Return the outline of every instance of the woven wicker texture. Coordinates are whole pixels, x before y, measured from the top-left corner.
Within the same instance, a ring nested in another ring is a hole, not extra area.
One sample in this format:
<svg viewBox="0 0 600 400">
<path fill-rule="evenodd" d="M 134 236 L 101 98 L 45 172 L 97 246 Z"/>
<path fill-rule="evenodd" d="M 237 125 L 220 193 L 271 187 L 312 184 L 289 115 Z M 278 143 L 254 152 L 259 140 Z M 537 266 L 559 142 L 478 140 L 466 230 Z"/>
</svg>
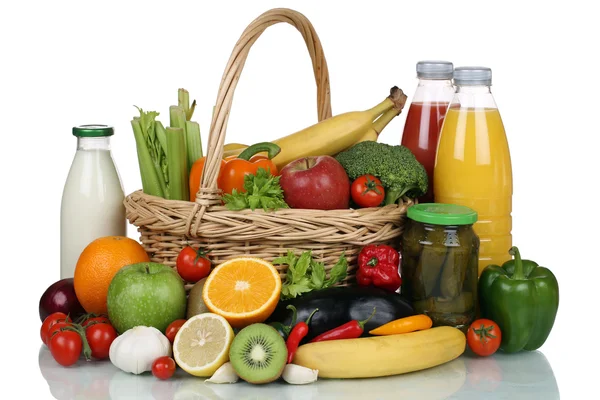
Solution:
<svg viewBox="0 0 600 400">
<path fill-rule="evenodd" d="M 222 206 L 220 192 L 217 187 L 217 179 L 225 141 L 226 128 L 235 88 L 252 45 L 266 28 L 277 23 L 286 22 L 297 28 L 304 38 L 312 61 L 316 83 L 318 119 L 322 120 L 331 117 L 331 107 L 328 70 L 321 43 L 312 25 L 304 15 L 288 9 L 273 9 L 261 15 L 248 26 L 236 44 L 223 75 L 212 120 L 207 149 L 207 158 L 200 188 L 195 202 L 166 200 L 137 191 L 126 197 L 125 204 L 128 221 L 137 227 L 141 235 L 141 242 L 153 261 L 174 266 L 179 251 L 186 245 L 209 248 L 212 261 L 216 264 L 236 256 L 250 255 L 271 261 L 291 250 L 298 254 L 306 250 L 312 250 L 315 258 L 325 263 L 327 270 L 331 269 L 343 252 L 350 263 L 348 279 L 342 284 L 350 284 L 355 274 L 355 259 L 362 246 L 373 243 L 385 243 L 397 246 L 403 227 L 407 208 L 412 202 L 408 199 L 402 204 L 370 209 L 325 211 L 314 210 L 287 209 L 270 212 L 259 210 L 230 211 Z M 277 266 L 283 278 L 286 271 L 286 266 Z"/>
</svg>

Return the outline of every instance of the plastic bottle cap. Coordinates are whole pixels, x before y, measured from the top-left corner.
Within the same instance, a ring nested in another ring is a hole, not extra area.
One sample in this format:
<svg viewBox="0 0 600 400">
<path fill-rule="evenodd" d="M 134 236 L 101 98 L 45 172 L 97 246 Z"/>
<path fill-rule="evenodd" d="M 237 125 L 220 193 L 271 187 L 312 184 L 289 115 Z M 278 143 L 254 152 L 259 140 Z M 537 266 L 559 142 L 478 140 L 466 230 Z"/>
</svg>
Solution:
<svg viewBox="0 0 600 400">
<path fill-rule="evenodd" d="M 463 225 L 471 225 L 477 222 L 478 216 L 477 212 L 468 207 L 454 204 L 432 203 L 424 203 L 411 206 L 407 211 L 407 217 L 412 220 L 423 223 L 446 226 Z"/>
<path fill-rule="evenodd" d="M 453 73 L 454 68 L 452 63 L 447 61 L 419 61 L 416 66 L 417 76 L 418 78 L 429 79 L 452 79 Z"/>
<path fill-rule="evenodd" d="M 485 67 L 457 67 L 454 71 L 454 83 L 457 85 L 480 85 L 491 86 L 492 80 L 492 69 Z"/>
<path fill-rule="evenodd" d="M 72 132 L 74 136 L 81 137 L 103 137 L 112 136 L 114 133 L 114 129 L 112 126 L 97 124 L 91 124 L 87 125 L 82 125 L 73 127 Z"/>
</svg>

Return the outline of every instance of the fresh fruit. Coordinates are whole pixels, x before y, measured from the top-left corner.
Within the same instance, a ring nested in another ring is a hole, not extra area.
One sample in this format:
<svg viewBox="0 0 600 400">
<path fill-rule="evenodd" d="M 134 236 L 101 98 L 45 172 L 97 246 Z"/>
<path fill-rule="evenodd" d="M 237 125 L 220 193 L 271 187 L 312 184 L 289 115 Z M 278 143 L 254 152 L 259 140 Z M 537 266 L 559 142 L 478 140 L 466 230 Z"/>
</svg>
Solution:
<svg viewBox="0 0 600 400">
<path fill-rule="evenodd" d="M 378 207 L 383 202 L 385 195 L 385 191 L 380 180 L 372 175 L 363 175 L 354 180 L 351 186 L 351 196 L 353 201 L 360 207 L 366 208 L 371 207 Z"/>
<path fill-rule="evenodd" d="M 110 346 L 117 337 L 117 333 L 113 326 L 107 323 L 94 323 L 89 325 L 85 330 L 86 338 L 91 349 L 91 356 L 100 360 L 109 358 Z"/>
<path fill-rule="evenodd" d="M 107 298 L 108 288 L 113 277 L 122 267 L 137 263 L 150 261 L 147 254 L 139 243 L 129 238 L 121 236 L 109 236 L 97 239 L 90 243 L 82 252 L 77 263 L 74 275 L 74 286 L 77 297 L 85 310 L 89 313 L 103 314 L 107 313 Z"/>
<path fill-rule="evenodd" d="M 443 326 L 426 330 L 404 334 L 310 343 L 299 347 L 294 358 L 294 363 L 308 368 L 319 370 L 319 376 L 326 378 L 364 378 L 394 375 L 416 371 L 436 366 L 452 360 L 460 356 L 465 351 L 466 337 L 459 329 Z"/>
<path fill-rule="evenodd" d="M 265 321 L 276 307 L 280 297 L 281 285 L 281 279 L 278 271 L 272 264 L 262 259 L 245 257 L 239 257 L 224 262 L 215 268 L 206 280 L 202 294 L 204 302 L 210 311 L 224 317 L 234 328 L 242 328 L 251 324 Z"/>
<path fill-rule="evenodd" d="M 233 330 L 227 321 L 221 316 L 211 313 L 204 313 L 191 318 L 181 327 L 176 336 L 173 345 L 173 352 L 175 360 L 182 369 L 192 375 L 196 376 L 209 377 L 220 367 L 229 360 L 229 350 L 234 338 L 234 334 Z"/>
<path fill-rule="evenodd" d="M 159 357 L 168 356 L 172 354 L 171 344 L 164 334 L 154 327 L 141 326 L 137 326 L 128 330 L 116 338 L 110 346 L 109 357 L 113 365 L 125 372 L 136 374 L 140 374 L 147 371 L 151 371 L 153 362 Z"/>
<path fill-rule="evenodd" d="M 181 327 L 186 321 L 186 319 L 178 319 L 169 324 L 165 332 L 165 336 L 168 338 L 171 343 L 173 343 L 176 335 L 179 330 Z"/>
<path fill-rule="evenodd" d="M 209 311 L 204 302 L 202 295 L 203 288 L 206 281 L 206 277 L 197 282 L 190 290 L 188 296 L 187 308 L 186 313 L 186 318 L 188 319 L 196 315 L 204 313 Z"/>
<path fill-rule="evenodd" d="M 183 281 L 172 268 L 161 264 L 144 262 L 124 267 L 113 278 L 108 291 L 108 314 L 111 322 L 118 332 L 122 333 L 136 326 L 153 326 L 163 333 L 172 321 L 184 318 L 187 300 Z"/>
<path fill-rule="evenodd" d="M 191 283 L 195 283 L 204 278 L 210 273 L 211 267 L 211 261 L 207 256 L 207 252 L 201 248 L 196 250 L 189 246 L 187 246 L 181 250 L 176 260 L 176 267 L 179 274 L 184 280 Z"/>
<path fill-rule="evenodd" d="M 41 297 L 39 303 L 39 312 L 42 323 L 47 316 L 55 312 L 62 312 L 69 315 L 71 319 L 75 320 L 85 312 L 76 296 L 72 278 L 65 278 L 54 283 L 48 287 Z"/>
<path fill-rule="evenodd" d="M 172 377 L 176 369 L 176 363 L 172 358 L 167 356 L 157 358 L 152 365 L 152 374 L 156 377 L 162 380 L 168 379 Z"/>
<path fill-rule="evenodd" d="M 237 374 L 244 380 L 250 383 L 259 384 L 271 382 L 279 378 L 281 375 L 287 362 L 287 348 L 284 340 L 274 328 L 268 325 L 258 323 L 247 326 L 243 329 L 235 336 L 229 352 L 229 357 L 233 367 Z"/>
<path fill-rule="evenodd" d="M 489 356 L 495 353 L 500 346 L 502 338 L 501 330 L 495 322 L 488 319 L 477 319 L 470 326 L 467 333 L 467 343 L 468 345 L 474 353 L 480 356 Z"/>
<path fill-rule="evenodd" d="M 83 343 L 79 333 L 69 330 L 63 330 L 65 331 L 60 331 L 51 337 L 49 341 L 49 348 L 52 355 L 59 364 L 63 366 L 69 366 L 75 364 L 79 358 L 82 350 Z"/>
<path fill-rule="evenodd" d="M 312 156 L 294 160 L 281 170 L 280 185 L 284 192 L 284 201 L 292 208 L 329 210 L 336 209 L 345 209 L 349 208 L 350 188 L 350 181 L 342 165 L 331 156 Z"/>
<path fill-rule="evenodd" d="M 48 334 L 51 327 L 56 324 L 60 322 L 70 322 L 71 320 L 67 315 L 61 312 L 56 312 L 51 314 L 45 318 L 40 329 L 40 336 L 44 344 L 48 344 Z"/>
</svg>

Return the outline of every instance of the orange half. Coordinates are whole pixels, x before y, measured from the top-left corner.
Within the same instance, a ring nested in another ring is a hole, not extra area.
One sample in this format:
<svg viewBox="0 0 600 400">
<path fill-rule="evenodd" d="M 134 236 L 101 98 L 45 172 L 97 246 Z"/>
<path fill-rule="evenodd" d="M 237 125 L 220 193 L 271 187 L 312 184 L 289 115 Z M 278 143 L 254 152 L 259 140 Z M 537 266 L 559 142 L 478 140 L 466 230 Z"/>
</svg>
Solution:
<svg viewBox="0 0 600 400">
<path fill-rule="evenodd" d="M 215 268 L 208 277 L 203 288 L 203 300 L 210 311 L 223 317 L 235 328 L 242 328 L 254 323 L 263 322 L 272 314 L 280 298 L 281 284 L 281 279 L 277 270 L 272 264 L 262 259 L 246 257 L 241 257 L 226 261 Z"/>
</svg>

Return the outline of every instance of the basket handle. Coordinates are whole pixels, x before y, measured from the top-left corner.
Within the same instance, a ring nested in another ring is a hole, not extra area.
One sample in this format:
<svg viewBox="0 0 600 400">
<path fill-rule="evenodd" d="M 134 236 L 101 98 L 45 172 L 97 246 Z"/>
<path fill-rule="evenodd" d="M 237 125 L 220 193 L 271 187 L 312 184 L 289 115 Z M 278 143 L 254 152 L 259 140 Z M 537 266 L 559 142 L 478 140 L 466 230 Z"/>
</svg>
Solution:
<svg viewBox="0 0 600 400">
<path fill-rule="evenodd" d="M 214 204 L 220 204 L 220 192 L 217 187 L 217 180 L 222 158 L 228 120 L 235 89 L 251 47 L 267 28 L 281 22 L 289 23 L 300 31 L 306 43 L 312 61 L 317 90 L 317 108 L 319 122 L 332 116 L 328 67 L 320 40 L 311 23 L 304 15 L 294 10 L 282 8 L 278 8 L 267 11 L 254 20 L 245 30 L 236 44 L 225 69 L 220 86 L 212 118 L 207 149 L 207 154 L 199 190 L 195 201 L 201 205 L 208 206 Z"/>
</svg>

